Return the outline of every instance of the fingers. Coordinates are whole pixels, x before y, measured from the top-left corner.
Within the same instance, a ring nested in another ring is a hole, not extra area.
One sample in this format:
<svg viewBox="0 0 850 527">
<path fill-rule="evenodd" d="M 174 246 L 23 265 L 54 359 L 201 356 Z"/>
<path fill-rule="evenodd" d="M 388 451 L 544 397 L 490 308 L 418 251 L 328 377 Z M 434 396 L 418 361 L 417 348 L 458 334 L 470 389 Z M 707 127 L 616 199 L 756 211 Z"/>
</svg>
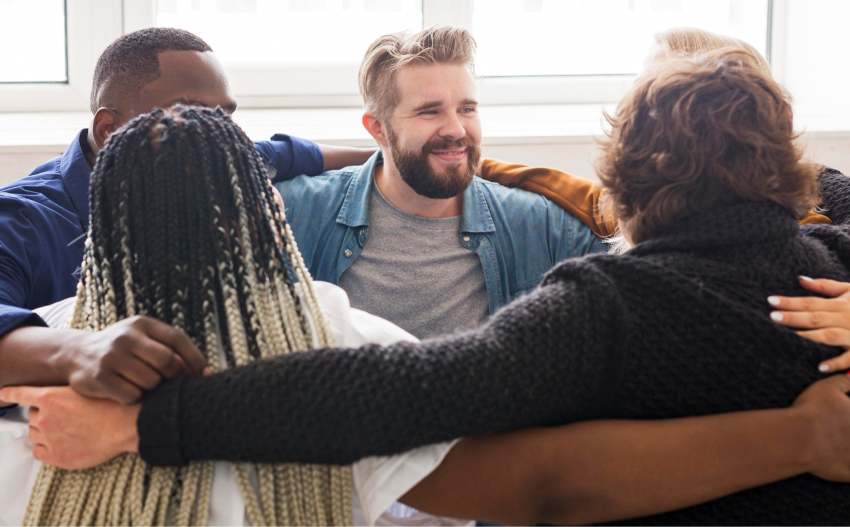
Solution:
<svg viewBox="0 0 850 527">
<path fill-rule="evenodd" d="M 825 373 L 843 371 L 850 369 L 850 350 L 841 355 L 832 359 L 822 362 L 819 366 L 819 370 Z"/>
<path fill-rule="evenodd" d="M 123 378 L 142 390 L 148 391 L 156 387 L 161 381 L 164 376 L 158 371 L 153 368 L 147 363 L 134 357 L 124 357 L 120 366 L 118 372 Z M 167 352 L 170 356 L 174 357 L 174 354 Z M 179 375 L 179 365 L 176 370 Z"/>
<path fill-rule="evenodd" d="M 16 386 L 14 387 L 5 387 L 0 390 L 0 399 L 10 403 L 16 403 L 25 406 L 38 406 L 37 402 L 40 397 L 52 388 L 21 386 Z"/>
<path fill-rule="evenodd" d="M 833 298 L 841 295 L 850 292 L 850 283 L 840 282 L 827 279 L 814 279 L 800 275 L 799 280 L 800 284 L 807 290 Z"/>
<path fill-rule="evenodd" d="M 206 359 L 191 341 L 186 334 L 160 321 L 147 317 L 140 320 L 144 321 L 146 333 L 152 338 L 169 347 L 181 357 L 189 367 L 193 375 L 200 375 L 207 365 Z"/>
<path fill-rule="evenodd" d="M 86 397 L 98 399 L 110 399 L 125 405 L 136 403 L 141 399 L 143 391 L 131 381 L 126 378 L 119 372 L 116 371 L 92 383 L 84 382 L 77 383 L 73 377 L 71 380 L 71 387 L 79 394 Z"/>
<path fill-rule="evenodd" d="M 850 330 L 850 314 L 830 312 L 828 311 L 805 311 L 801 312 L 785 311 L 775 311 L 770 314 L 770 318 L 775 322 L 784 326 L 799 329 L 821 329 L 832 328 Z M 831 345 L 844 345 L 835 343 Z"/>
<path fill-rule="evenodd" d="M 850 312 L 850 303 L 842 298 L 796 297 L 774 296 L 769 296 L 768 303 L 773 307 L 778 308 L 784 311 L 807 311 Z"/>
<path fill-rule="evenodd" d="M 159 376 L 169 379 L 173 378 L 184 372 L 183 368 L 180 363 L 185 364 L 182 358 L 167 347 L 157 341 L 151 340 L 146 345 L 137 347 L 133 351 L 136 357 L 145 364 L 147 365 L 148 369 L 153 369 Z M 139 387 L 144 387 L 140 383 Z M 158 384 L 159 378 L 155 383 Z"/>
<path fill-rule="evenodd" d="M 850 393 L 850 376 L 843 374 L 839 374 L 830 376 L 815 383 L 822 386 L 832 388 L 840 391 L 844 393 Z"/>
</svg>

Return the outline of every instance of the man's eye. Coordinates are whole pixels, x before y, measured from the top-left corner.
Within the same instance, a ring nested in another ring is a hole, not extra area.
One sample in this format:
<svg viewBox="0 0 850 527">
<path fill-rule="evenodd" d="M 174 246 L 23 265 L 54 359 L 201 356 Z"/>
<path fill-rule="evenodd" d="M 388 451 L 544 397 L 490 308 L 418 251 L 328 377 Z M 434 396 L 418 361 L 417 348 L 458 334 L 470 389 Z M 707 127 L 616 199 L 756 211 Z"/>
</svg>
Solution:
<svg viewBox="0 0 850 527">
<path fill-rule="evenodd" d="M 436 115 L 438 111 L 434 110 L 426 110 L 421 112 L 420 111 L 420 115 Z"/>
</svg>

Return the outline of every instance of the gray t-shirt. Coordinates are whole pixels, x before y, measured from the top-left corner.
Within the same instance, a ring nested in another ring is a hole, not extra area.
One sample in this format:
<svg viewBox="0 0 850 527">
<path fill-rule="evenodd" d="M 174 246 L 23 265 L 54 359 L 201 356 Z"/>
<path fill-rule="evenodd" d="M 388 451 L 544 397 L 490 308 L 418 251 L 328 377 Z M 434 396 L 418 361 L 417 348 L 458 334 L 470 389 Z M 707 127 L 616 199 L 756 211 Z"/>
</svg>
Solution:
<svg viewBox="0 0 850 527">
<path fill-rule="evenodd" d="M 341 276 L 339 284 L 349 295 L 352 306 L 389 320 L 419 338 L 423 339 L 476 328 L 489 316 L 489 301 L 483 268 L 478 255 L 462 246 L 460 240 L 461 217 L 435 219 L 408 215 L 390 204 L 373 183 L 370 194 L 368 237 L 361 254 Z"/>
</svg>

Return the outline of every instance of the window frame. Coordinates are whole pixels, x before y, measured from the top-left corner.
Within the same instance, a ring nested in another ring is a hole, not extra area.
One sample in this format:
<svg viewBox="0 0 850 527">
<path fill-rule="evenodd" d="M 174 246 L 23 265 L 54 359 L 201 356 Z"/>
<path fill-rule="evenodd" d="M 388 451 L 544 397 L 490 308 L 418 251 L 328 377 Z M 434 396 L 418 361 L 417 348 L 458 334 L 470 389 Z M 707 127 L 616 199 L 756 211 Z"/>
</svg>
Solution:
<svg viewBox="0 0 850 527">
<path fill-rule="evenodd" d="M 68 81 L 64 83 L 28 83 L 0 85 L 0 112 L 65 111 L 88 111 L 92 72 L 99 55 L 108 44 L 123 34 L 154 25 L 156 21 L 156 0 L 75 0 L 67 2 Z M 349 63 L 310 63 L 249 64 L 230 63 L 225 66 L 234 94 L 241 108 L 355 107 L 361 105 L 357 84 L 357 65 Z M 480 103 L 486 105 L 615 103 L 623 96 L 634 79 L 635 75 L 595 75 L 591 76 L 483 77 L 478 79 Z M 768 55 L 777 81 L 784 82 L 785 26 L 788 0 L 768 0 Z M 471 26 L 473 0 L 423 0 L 423 27 L 439 25 Z"/>
</svg>

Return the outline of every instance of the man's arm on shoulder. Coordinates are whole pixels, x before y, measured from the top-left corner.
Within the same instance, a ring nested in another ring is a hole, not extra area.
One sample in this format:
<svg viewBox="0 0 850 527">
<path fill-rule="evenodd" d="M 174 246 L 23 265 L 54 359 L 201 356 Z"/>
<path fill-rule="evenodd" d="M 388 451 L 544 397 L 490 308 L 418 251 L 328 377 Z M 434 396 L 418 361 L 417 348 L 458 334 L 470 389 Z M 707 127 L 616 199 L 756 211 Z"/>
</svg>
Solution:
<svg viewBox="0 0 850 527">
<path fill-rule="evenodd" d="M 480 166 L 480 177 L 500 184 L 504 186 L 518 188 L 542 195 L 556 203 L 576 217 L 593 230 L 598 236 L 603 237 L 615 234 L 617 229 L 616 222 L 610 215 L 603 215 L 600 201 L 603 194 L 602 188 L 596 183 L 555 169 L 543 167 L 531 167 L 524 165 L 507 163 L 493 159 L 483 159 Z"/>
<path fill-rule="evenodd" d="M 284 134 L 275 134 L 270 141 L 255 142 L 256 147 L 267 164 L 273 167 L 275 171 L 272 178 L 274 182 L 286 181 L 301 175 L 317 175 L 329 170 L 339 169 L 349 166 L 365 163 L 374 152 L 375 148 L 358 148 L 319 144 L 307 140 Z"/>
<path fill-rule="evenodd" d="M 846 396 L 850 382 L 845 374 L 814 383 L 790 408 L 656 421 L 597 421 L 552 428 L 533 429 L 463 440 L 452 449 L 439 467 L 403 497 L 401 502 L 431 514 L 491 521 L 512 525 L 555 524 L 585 524 L 609 522 L 665 512 L 691 506 L 807 472 L 832 481 L 850 480 L 850 449 L 841 438 L 850 431 L 850 401 Z"/>
</svg>

